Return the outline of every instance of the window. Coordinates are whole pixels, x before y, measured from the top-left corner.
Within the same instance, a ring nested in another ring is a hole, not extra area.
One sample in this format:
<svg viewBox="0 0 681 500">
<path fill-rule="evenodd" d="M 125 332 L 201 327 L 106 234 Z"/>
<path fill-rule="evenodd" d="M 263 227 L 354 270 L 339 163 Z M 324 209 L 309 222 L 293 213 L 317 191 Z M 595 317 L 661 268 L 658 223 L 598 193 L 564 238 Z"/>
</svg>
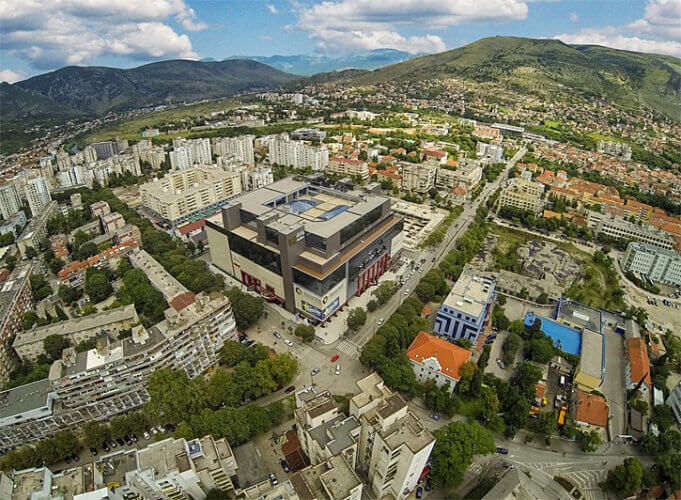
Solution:
<svg viewBox="0 0 681 500">
<path fill-rule="evenodd" d="M 230 248 L 232 252 L 236 253 L 281 276 L 282 272 L 280 256 L 275 252 L 264 247 L 254 242 L 248 240 L 231 232 L 227 233 Z"/>
<path fill-rule="evenodd" d="M 316 278 L 294 268 L 293 270 L 293 281 L 319 296 L 323 296 L 324 295 L 344 279 L 346 274 L 346 266 L 342 265 L 322 280 Z"/>
<path fill-rule="evenodd" d="M 278 247 L 279 245 L 279 235 L 278 231 L 274 229 L 269 227 L 265 227 L 265 230 L 266 240 L 270 243 Z"/>
<path fill-rule="evenodd" d="M 326 253 L 326 243 L 327 245 L 326 239 L 319 236 L 311 233 L 305 232 L 305 243 L 307 247 L 315 248 L 320 250 Z"/>
<path fill-rule="evenodd" d="M 363 232 L 377 221 L 382 216 L 382 205 L 373 209 L 372 210 L 341 230 L 340 235 L 340 242 L 342 246 L 348 241 Z"/>
</svg>

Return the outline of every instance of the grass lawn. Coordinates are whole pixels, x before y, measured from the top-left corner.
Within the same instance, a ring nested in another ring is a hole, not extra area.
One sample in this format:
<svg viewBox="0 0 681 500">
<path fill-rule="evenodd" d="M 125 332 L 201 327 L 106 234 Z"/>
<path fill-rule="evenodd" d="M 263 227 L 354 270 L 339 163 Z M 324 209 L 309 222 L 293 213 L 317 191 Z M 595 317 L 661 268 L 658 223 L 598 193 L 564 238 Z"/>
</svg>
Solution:
<svg viewBox="0 0 681 500">
<path fill-rule="evenodd" d="M 482 411 L 483 407 L 483 402 L 481 397 L 474 397 L 467 395 L 459 395 L 462 403 L 460 409 L 456 412 L 458 414 L 474 418 L 478 412 Z"/>
</svg>

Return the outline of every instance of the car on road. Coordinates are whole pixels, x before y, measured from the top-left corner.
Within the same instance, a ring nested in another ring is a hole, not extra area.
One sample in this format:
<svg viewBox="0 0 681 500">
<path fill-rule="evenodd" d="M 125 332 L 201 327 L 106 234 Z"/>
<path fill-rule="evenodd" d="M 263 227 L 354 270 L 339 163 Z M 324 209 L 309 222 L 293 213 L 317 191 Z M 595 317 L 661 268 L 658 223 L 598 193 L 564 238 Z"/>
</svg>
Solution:
<svg viewBox="0 0 681 500">
<path fill-rule="evenodd" d="M 296 386 L 292 385 L 288 387 L 285 392 L 288 393 L 290 393 L 294 391 Z"/>
<path fill-rule="evenodd" d="M 500 359 L 497 359 L 496 361 L 500 368 L 505 369 L 506 367 L 505 363 Z"/>
<path fill-rule="evenodd" d="M 409 294 L 409 289 L 407 289 L 409 288 L 405 289 L 404 294 L 405 296 Z"/>
<path fill-rule="evenodd" d="M 439 421 L 440 418 L 439 415 L 438 415 L 434 413 L 429 414 L 430 418 L 436 421 Z"/>
<path fill-rule="evenodd" d="M 287 460 L 280 460 L 280 463 L 285 473 L 291 472 L 288 464 L 286 461 Z"/>
<path fill-rule="evenodd" d="M 319 368 L 315 368 L 311 370 L 311 375 L 315 375 L 320 372 Z"/>
<path fill-rule="evenodd" d="M 384 318 L 380 318 L 378 321 L 378 323 L 377 323 L 379 326 L 383 324 L 384 320 Z"/>
<path fill-rule="evenodd" d="M 506 448 L 501 447 L 497 447 L 496 450 L 497 453 L 502 454 L 508 454 L 509 450 Z"/>
<path fill-rule="evenodd" d="M 335 354 L 337 355 L 335 355 L 331 358 L 331 362 L 334 362 L 338 360 L 339 359 L 339 355 Z"/>
<path fill-rule="evenodd" d="M 275 331 L 274 333 L 273 331 L 273 335 L 277 338 L 282 338 L 281 334 L 279 334 L 279 333 Z"/>
<path fill-rule="evenodd" d="M 285 339 L 284 342 L 287 346 L 292 347 L 294 346 L 293 342 L 287 339 Z"/>
<path fill-rule="evenodd" d="M 275 475 L 271 473 L 269 475 L 270 483 L 271 481 L 272 485 L 277 485 L 278 483 L 278 481 Z"/>
<path fill-rule="evenodd" d="M 335 373 L 336 375 L 340 375 L 341 371 L 341 365 L 339 364 L 335 366 L 337 367 L 336 368 Z"/>
</svg>

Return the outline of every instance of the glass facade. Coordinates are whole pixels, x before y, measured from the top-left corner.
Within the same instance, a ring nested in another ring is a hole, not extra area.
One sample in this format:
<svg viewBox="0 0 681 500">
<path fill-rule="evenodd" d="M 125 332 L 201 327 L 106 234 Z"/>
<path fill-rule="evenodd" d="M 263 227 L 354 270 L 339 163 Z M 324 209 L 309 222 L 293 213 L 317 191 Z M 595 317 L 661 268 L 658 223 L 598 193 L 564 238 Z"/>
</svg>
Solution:
<svg viewBox="0 0 681 500">
<path fill-rule="evenodd" d="M 246 211 L 242 209 L 239 209 L 239 213 L 241 222 L 243 224 L 247 224 L 255 220 L 256 219 L 256 215 Z"/>
<path fill-rule="evenodd" d="M 368 267 L 381 255 L 390 249 L 392 239 L 403 230 L 404 221 L 401 220 L 382 235 L 356 255 L 350 259 L 348 266 L 348 277 L 350 281 L 355 280 L 360 273 Z"/>
<path fill-rule="evenodd" d="M 265 226 L 265 230 L 266 240 L 270 243 L 278 247 L 279 245 L 279 232 L 274 229 Z"/>
<path fill-rule="evenodd" d="M 305 243 L 307 247 L 315 248 L 320 250 L 326 253 L 326 239 L 314 234 L 306 232 L 305 235 Z"/>
<path fill-rule="evenodd" d="M 282 275 L 281 260 L 279 254 L 256 243 L 248 240 L 231 232 L 227 233 L 230 248 L 232 252 L 236 253 L 281 276 Z"/>
<path fill-rule="evenodd" d="M 341 248 L 347 242 L 374 224 L 382 215 L 382 207 L 380 206 L 372 210 L 341 230 L 340 235 L 340 242 Z"/>
<path fill-rule="evenodd" d="M 332 288 L 345 279 L 346 269 L 346 265 L 344 264 L 322 280 L 318 279 L 294 268 L 292 269 L 293 273 L 293 282 L 300 285 L 318 296 L 322 296 L 328 293 Z"/>
</svg>

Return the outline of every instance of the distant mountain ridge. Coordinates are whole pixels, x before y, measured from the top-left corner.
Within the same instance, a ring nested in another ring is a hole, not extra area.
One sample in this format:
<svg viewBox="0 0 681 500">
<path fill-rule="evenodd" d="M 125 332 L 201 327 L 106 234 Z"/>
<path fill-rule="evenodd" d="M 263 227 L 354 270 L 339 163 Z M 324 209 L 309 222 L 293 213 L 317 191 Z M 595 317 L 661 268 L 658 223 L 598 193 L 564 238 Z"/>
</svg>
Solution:
<svg viewBox="0 0 681 500">
<path fill-rule="evenodd" d="M 670 56 L 632 52 L 591 45 L 569 45 L 554 39 L 535 39 L 511 37 L 489 37 L 450 51 L 420 57 L 365 73 L 353 78 L 351 82 L 361 86 L 381 82 L 418 80 L 457 77 L 479 82 L 496 82 L 521 93 L 543 96 L 580 93 L 589 96 L 603 96 L 618 104 L 638 109 L 647 108 L 674 119 L 681 120 L 681 59 Z"/>
<path fill-rule="evenodd" d="M 224 60 L 239 59 L 249 59 L 263 63 L 285 72 L 307 76 L 347 69 L 365 69 L 370 70 L 394 64 L 418 57 L 424 54 L 414 54 L 393 49 L 376 49 L 363 51 L 354 51 L 338 57 L 332 57 L 319 54 L 306 54 L 285 56 L 281 55 L 265 56 L 230 56 Z"/>
</svg>

